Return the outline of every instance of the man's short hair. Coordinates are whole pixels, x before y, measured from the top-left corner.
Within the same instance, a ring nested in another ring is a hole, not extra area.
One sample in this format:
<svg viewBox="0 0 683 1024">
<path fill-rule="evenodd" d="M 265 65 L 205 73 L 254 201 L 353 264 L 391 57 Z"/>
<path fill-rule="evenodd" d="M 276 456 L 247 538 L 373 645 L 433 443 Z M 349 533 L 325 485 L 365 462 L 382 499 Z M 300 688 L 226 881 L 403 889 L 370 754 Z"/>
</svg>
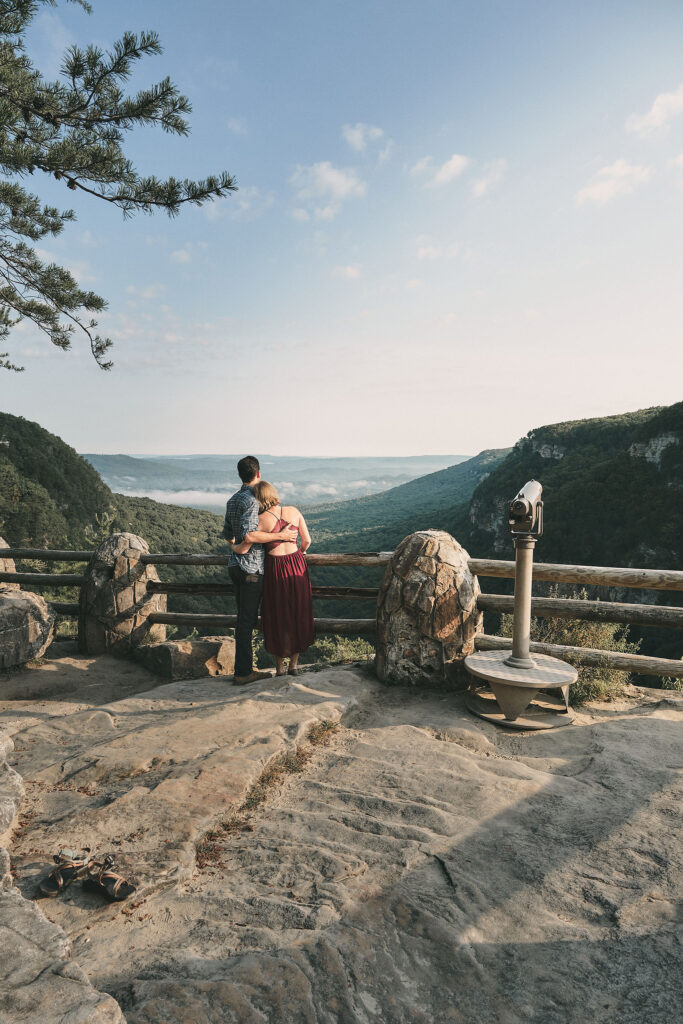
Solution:
<svg viewBox="0 0 683 1024">
<path fill-rule="evenodd" d="M 237 471 L 242 482 L 248 484 L 256 477 L 260 470 L 260 465 L 258 459 L 253 456 L 246 456 L 237 462 Z"/>
</svg>

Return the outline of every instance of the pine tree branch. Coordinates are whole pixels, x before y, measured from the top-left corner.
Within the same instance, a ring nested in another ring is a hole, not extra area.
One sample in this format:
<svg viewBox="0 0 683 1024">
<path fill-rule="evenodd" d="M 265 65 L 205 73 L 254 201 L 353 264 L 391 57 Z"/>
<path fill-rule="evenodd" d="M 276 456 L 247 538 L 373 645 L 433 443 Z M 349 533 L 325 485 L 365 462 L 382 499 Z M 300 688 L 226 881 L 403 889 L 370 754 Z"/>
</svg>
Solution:
<svg viewBox="0 0 683 1024">
<path fill-rule="evenodd" d="M 163 52 L 156 32 L 126 33 L 106 52 L 94 46 L 67 49 L 57 81 L 46 80 L 35 68 L 26 50 L 24 33 L 42 6 L 56 6 L 56 0 L 0 0 L 0 172 L 14 179 L 41 171 L 63 181 L 71 191 L 80 191 L 119 207 L 126 218 L 137 211 L 151 213 L 161 208 L 174 217 L 185 204 L 201 205 L 237 190 L 236 179 L 225 171 L 198 181 L 170 177 L 166 180 L 140 175 L 123 150 L 124 134 L 141 125 L 159 126 L 166 132 L 187 136 L 191 104 L 168 77 L 130 97 L 123 88 L 139 60 Z M 75 219 L 73 211 L 44 205 L 16 181 L 0 181 L 0 280 L 6 282 L 0 289 L 0 340 L 23 318 L 35 324 L 57 347 L 68 348 L 75 329 L 86 333 L 95 360 L 106 370 L 112 365 L 105 357 L 111 340 L 95 335 L 96 321 L 82 319 L 80 310 L 101 310 L 106 304 L 96 293 L 83 291 L 68 271 L 53 264 L 45 265 L 22 239 L 36 241 L 48 234 L 59 235 L 67 221 Z M 86 0 L 72 0 L 88 12 L 90 7 Z M 14 368 L 2 355 L 0 367 Z"/>
</svg>

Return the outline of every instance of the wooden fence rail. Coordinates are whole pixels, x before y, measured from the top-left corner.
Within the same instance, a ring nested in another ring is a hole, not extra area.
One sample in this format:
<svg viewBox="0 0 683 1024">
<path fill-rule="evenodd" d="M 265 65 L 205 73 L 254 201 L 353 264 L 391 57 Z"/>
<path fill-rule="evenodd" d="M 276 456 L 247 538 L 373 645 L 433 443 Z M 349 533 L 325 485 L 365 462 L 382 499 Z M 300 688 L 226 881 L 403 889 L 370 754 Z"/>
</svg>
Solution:
<svg viewBox="0 0 683 1024">
<path fill-rule="evenodd" d="M 631 588 L 640 588 L 662 590 L 683 591 L 683 571 L 589 566 L 542 563 L 535 563 L 533 567 L 533 581 L 562 582 Z M 471 572 L 479 576 L 515 579 L 515 562 L 491 559 L 470 559 L 468 563 Z"/>
<path fill-rule="evenodd" d="M 644 589 L 683 591 L 683 571 L 536 563 L 533 570 L 534 581 L 562 582 Z M 306 555 L 308 565 L 345 566 L 385 566 L 394 552 L 360 552 L 356 553 L 312 553 Z M 0 547 L 0 558 L 31 559 L 46 561 L 89 561 L 94 552 L 87 551 Z M 147 564 L 204 565 L 228 565 L 230 554 L 150 553 L 142 556 L 141 561 Z M 515 561 L 491 559 L 469 559 L 470 571 L 479 576 L 514 579 Z"/>
<path fill-rule="evenodd" d="M 81 585 L 85 580 L 84 575 L 74 574 L 52 574 L 32 573 L 0 572 L 0 582 L 4 582 L 27 583 L 41 588 L 47 586 L 68 586 Z"/>
<path fill-rule="evenodd" d="M 48 602 L 49 606 L 54 613 L 62 616 L 71 617 L 77 617 L 79 614 L 79 604 L 74 602 Z"/>
<path fill-rule="evenodd" d="M 363 566 L 367 567 L 384 566 L 390 561 L 393 552 L 360 552 L 358 553 L 315 553 L 306 555 L 306 560 L 309 565 L 342 566 Z M 230 554 L 157 553 L 150 553 L 141 555 L 140 561 L 144 564 L 192 565 L 197 566 L 222 565 L 228 565 L 230 560 Z"/>
<path fill-rule="evenodd" d="M 537 642 L 531 642 L 530 647 L 531 652 L 545 654 L 566 659 L 578 665 L 584 665 L 588 667 L 606 667 L 636 674 L 683 678 L 683 660 L 676 660 L 602 650 L 596 649 Z M 478 650 L 504 650 L 511 649 L 512 641 L 508 638 L 484 634 L 480 634 L 475 639 L 475 645 Z"/>
<path fill-rule="evenodd" d="M 89 561 L 94 553 L 93 551 L 57 550 L 53 549 L 0 547 L 0 558 L 25 559 L 48 561 Z"/>
<path fill-rule="evenodd" d="M 531 598 L 531 615 L 542 618 L 552 618 L 573 619 L 639 625 L 648 625 L 675 628 L 683 628 L 683 608 L 653 605 L 553 598 Z M 512 613 L 514 606 L 514 598 L 510 596 L 480 594 L 476 605 L 482 610 L 503 613 Z"/>
<path fill-rule="evenodd" d="M 152 624 L 180 625 L 215 628 L 224 627 L 234 627 L 237 623 L 237 616 L 224 614 L 176 613 L 169 612 L 165 613 L 150 613 L 147 621 Z M 365 634 L 373 634 L 376 630 L 376 618 L 366 619 L 331 619 L 315 618 L 314 622 L 318 633 Z"/>
<path fill-rule="evenodd" d="M 152 594 L 181 595 L 222 595 L 229 596 L 234 594 L 234 588 L 233 584 L 213 583 L 168 583 L 161 581 L 148 581 L 147 586 L 147 592 Z M 331 586 L 319 586 L 313 585 L 312 592 L 314 597 L 322 599 L 348 599 L 355 600 L 376 601 L 379 593 L 379 588 Z"/>
</svg>

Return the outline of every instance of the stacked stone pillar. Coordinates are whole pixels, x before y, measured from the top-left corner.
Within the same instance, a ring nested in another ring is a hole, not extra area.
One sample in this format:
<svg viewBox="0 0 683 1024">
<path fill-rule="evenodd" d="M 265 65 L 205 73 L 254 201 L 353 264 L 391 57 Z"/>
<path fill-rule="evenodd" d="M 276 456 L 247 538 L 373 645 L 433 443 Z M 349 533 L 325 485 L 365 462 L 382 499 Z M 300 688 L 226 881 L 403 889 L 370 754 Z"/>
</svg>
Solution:
<svg viewBox="0 0 683 1024">
<path fill-rule="evenodd" d="M 474 636 L 483 631 L 483 614 L 477 609 L 478 581 L 468 568 L 468 553 L 449 534 L 442 531 L 428 530 L 409 535 L 396 549 L 388 566 L 379 593 L 377 619 L 376 671 L 382 681 L 400 683 L 437 683 L 465 687 L 467 680 L 462 664 L 465 657 L 474 651 Z"/>
<path fill-rule="evenodd" d="M 85 581 L 80 592 L 79 635 L 79 648 L 82 653 L 94 655 L 105 653 L 127 655 L 140 645 L 164 641 L 166 637 L 165 625 L 151 625 L 148 621 L 150 613 L 166 611 L 166 596 L 147 593 L 147 581 L 158 581 L 159 577 L 154 566 L 145 564 L 140 560 L 142 555 L 149 553 L 149 547 L 143 539 L 131 533 L 117 533 L 105 540 L 95 552 L 85 571 Z"/>
</svg>

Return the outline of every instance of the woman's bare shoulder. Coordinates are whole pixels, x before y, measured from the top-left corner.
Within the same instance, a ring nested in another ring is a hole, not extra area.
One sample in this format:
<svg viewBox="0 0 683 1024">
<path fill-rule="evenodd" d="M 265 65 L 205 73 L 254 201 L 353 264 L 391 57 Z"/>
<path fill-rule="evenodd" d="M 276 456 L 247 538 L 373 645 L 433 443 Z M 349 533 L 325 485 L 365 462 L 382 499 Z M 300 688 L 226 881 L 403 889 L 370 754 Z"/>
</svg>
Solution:
<svg viewBox="0 0 683 1024">
<path fill-rule="evenodd" d="M 282 505 L 282 517 L 288 520 L 297 519 L 301 517 L 300 511 L 294 506 L 286 506 Z"/>
</svg>

